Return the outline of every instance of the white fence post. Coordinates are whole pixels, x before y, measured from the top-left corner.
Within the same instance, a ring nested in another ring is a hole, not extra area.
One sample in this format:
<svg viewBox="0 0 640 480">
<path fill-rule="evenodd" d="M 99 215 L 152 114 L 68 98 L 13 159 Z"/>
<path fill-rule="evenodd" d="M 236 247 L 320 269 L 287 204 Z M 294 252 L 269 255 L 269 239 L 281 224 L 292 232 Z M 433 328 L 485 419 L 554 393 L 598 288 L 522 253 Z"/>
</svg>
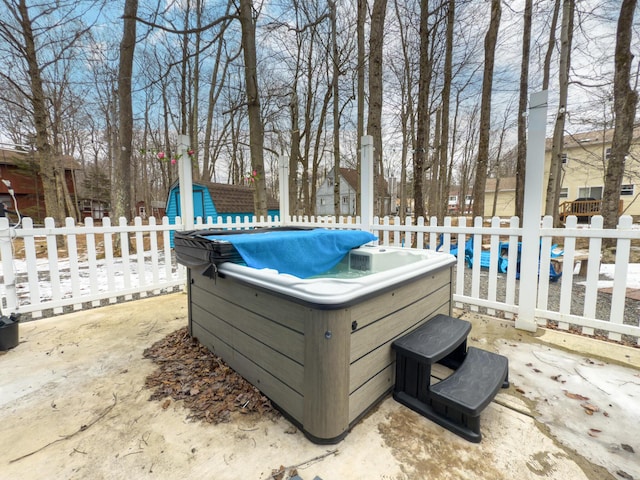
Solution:
<svg viewBox="0 0 640 480">
<path fill-rule="evenodd" d="M 371 232 L 373 223 L 374 201 L 373 146 L 373 137 L 369 135 L 364 135 L 361 140 L 361 218 L 362 230 Z"/>
<path fill-rule="evenodd" d="M 530 96 L 529 117 L 529 132 L 527 148 L 522 234 L 522 249 L 520 278 L 519 311 L 515 323 L 516 328 L 534 332 L 537 328 L 535 320 L 535 311 L 537 295 L 540 243 L 540 226 L 544 169 L 547 107 L 548 91 L 536 92 Z"/>
<path fill-rule="evenodd" d="M 179 171 L 179 183 L 181 207 L 180 212 L 185 230 L 190 230 L 194 228 L 194 216 L 193 193 L 192 171 L 191 156 L 187 153 L 189 149 L 189 139 L 188 135 L 179 135 L 179 147 L 180 157 L 178 161 Z"/>
<path fill-rule="evenodd" d="M 2 271 L 4 279 L 4 288 L 6 305 L 2 305 L 2 298 L 0 298 L 0 314 L 8 315 L 16 311 L 18 303 L 16 294 L 15 275 L 13 265 L 13 257 L 11 241 L 11 229 L 8 218 L 4 217 L 0 217 L 0 258 L 2 262 Z"/>
<path fill-rule="evenodd" d="M 280 197 L 279 201 L 280 215 L 280 224 L 284 226 L 289 220 L 290 210 L 289 199 L 289 172 L 288 159 L 283 155 L 279 155 L 279 193 Z"/>
</svg>

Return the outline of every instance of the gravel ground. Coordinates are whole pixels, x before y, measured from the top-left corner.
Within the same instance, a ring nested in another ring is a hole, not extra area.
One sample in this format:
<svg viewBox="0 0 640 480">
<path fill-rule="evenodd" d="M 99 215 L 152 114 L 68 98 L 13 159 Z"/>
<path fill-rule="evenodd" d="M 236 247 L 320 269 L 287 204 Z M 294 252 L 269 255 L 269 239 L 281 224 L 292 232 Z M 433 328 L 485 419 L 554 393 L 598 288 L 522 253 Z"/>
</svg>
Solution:
<svg viewBox="0 0 640 480">
<path fill-rule="evenodd" d="M 585 286 L 580 284 L 585 278 L 576 275 L 573 282 L 571 298 L 571 314 L 582 316 L 584 312 Z M 623 323 L 630 325 L 638 325 L 640 312 L 640 301 L 626 297 Z M 601 320 L 607 320 L 610 316 L 612 295 L 599 290 L 596 305 L 596 317 Z M 562 277 L 557 282 L 549 282 L 547 310 L 557 312 L 560 308 Z M 497 301 L 504 301 L 506 297 L 506 274 L 499 273 L 497 284 Z M 481 272 L 480 291 L 480 297 L 486 299 L 488 294 L 488 272 L 484 270 Z M 465 268 L 465 294 L 469 295 L 471 291 L 472 277 L 472 269 Z M 638 344 L 638 339 L 627 336 L 623 336 L 624 343 Z M 516 281 L 516 303 L 519 296 L 519 281 Z M 596 337 L 607 336 L 604 331 L 596 331 Z M 557 326 L 557 322 L 548 321 L 548 326 L 552 328 Z M 581 329 L 572 326 L 571 329 L 581 334 Z M 480 313 L 486 313 L 486 309 L 480 306 Z M 602 277 L 603 280 L 611 280 L 607 277 Z M 502 316 L 499 312 L 495 316 Z M 454 286 L 455 284 L 455 272 L 454 274 Z"/>
</svg>

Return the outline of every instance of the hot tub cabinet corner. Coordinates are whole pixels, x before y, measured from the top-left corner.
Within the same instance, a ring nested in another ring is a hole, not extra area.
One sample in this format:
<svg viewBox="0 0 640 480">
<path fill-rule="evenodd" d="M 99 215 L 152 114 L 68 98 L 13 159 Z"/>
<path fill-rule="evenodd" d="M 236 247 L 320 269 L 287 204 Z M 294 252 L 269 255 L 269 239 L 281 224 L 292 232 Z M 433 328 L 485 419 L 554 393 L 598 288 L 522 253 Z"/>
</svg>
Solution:
<svg viewBox="0 0 640 480">
<path fill-rule="evenodd" d="M 445 267 L 421 275 L 409 281 L 344 304 L 316 304 L 222 275 L 214 279 L 189 271 L 189 328 L 192 335 L 227 362 L 236 371 L 260 390 L 315 443 L 335 443 L 341 440 L 349 430 L 367 411 L 392 390 L 395 380 L 395 357 L 391 348 L 392 341 L 417 327 L 438 313 L 451 314 L 451 267 Z"/>
</svg>

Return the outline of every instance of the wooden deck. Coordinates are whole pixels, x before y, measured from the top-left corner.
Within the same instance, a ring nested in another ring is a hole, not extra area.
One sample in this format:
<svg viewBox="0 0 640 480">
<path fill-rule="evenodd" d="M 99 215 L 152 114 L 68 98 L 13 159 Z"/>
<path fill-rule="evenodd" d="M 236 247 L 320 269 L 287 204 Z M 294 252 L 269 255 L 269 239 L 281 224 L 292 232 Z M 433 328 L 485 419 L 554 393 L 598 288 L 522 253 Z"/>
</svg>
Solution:
<svg viewBox="0 0 640 480">
<path fill-rule="evenodd" d="M 565 223 L 568 216 L 575 215 L 580 220 L 588 221 L 592 216 L 601 214 L 602 200 L 597 200 L 585 200 L 567 201 L 562 203 L 559 208 L 560 209 L 559 216 L 561 221 Z M 619 200 L 618 213 L 619 215 L 623 213 L 623 200 Z"/>
</svg>

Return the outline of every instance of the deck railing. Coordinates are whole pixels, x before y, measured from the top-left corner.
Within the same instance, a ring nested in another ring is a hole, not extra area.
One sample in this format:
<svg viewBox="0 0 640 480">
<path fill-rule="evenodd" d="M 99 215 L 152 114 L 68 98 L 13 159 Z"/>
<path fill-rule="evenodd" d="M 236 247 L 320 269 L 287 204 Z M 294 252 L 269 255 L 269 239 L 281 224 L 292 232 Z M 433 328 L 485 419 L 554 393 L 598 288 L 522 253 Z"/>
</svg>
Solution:
<svg viewBox="0 0 640 480">
<path fill-rule="evenodd" d="M 569 216 L 564 228 L 553 228 L 550 216 L 544 219 L 540 231 L 540 246 L 536 263 L 539 269 L 537 292 L 521 292 L 519 286 L 518 265 L 521 261 L 522 230 L 516 217 L 505 221 L 495 217 L 488 223 L 477 217 L 472 224 L 466 217 L 448 218 L 439 226 L 434 218 L 428 220 L 394 217 L 376 218 L 371 230 L 378 236 L 380 244 L 435 249 L 446 252 L 458 249 L 453 300 L 457 306 L 512 320 L 519 314 L 521 295 L 536 295 L 535 317 L 538 324 L 590 335 L 599 335 L 611 340 L 640 342 L 639 297 L 630 279 L 636 249 L 640 249 L 640 231 L 632 225 L 631 217 L 623 216 L 617 229 L 604 230 L 601 216 L 594 216 L 589 226 L 578 226 L 576 216 Z M 63 227 L 55 227 L 52 219 L 46 219 L 44 226 L 34 226 L 30 219 L 24 219 L 20 229 L 11 227 L 6 218 L 0 218 L 0 308 L 3 314 L 18 312 L 34 318 L 182 289 L 185 281 L 185 269 L 176 263 L 171 246 L 171 232 L 182 229 L 179 219 L 174 225 L 165 217 L 160 224 L 151 217 L 147 223 L 138 218 L 129 226 L 123 218 L 114 226 L 107 217 L 99 225 L 88 219 L 78 226 L 69 218 Z M 276 218 L 259 221 L 245 217 L 226 222 L 198 221 L 195 228 L 223 228 L 244 229 L 259 226 L 303 225 L 312 227 L 360 229 L 360 218 L 295 217 L 283 222 Z M 609 254 L 602 247 L 604 239 L 615 239 L 615 257 L 605 258 Z M 607 280 L 600 273 L 606 271 L 611 278 Z"/>
<path fill-rule="evenodd" d="M 559 218 L 564 223 L 569 216 L 573 215 L 584 221 L 588 222 L 590 218 L 601 213 L 602 200 L 590 199 L 592 200 L 579 200 L 562 202 L 559 207 Z M 618 214 L 621 215 L 623 211 L 624 204 L 623 200 L 619 200 L 618 210 Z"/>
</svg>

